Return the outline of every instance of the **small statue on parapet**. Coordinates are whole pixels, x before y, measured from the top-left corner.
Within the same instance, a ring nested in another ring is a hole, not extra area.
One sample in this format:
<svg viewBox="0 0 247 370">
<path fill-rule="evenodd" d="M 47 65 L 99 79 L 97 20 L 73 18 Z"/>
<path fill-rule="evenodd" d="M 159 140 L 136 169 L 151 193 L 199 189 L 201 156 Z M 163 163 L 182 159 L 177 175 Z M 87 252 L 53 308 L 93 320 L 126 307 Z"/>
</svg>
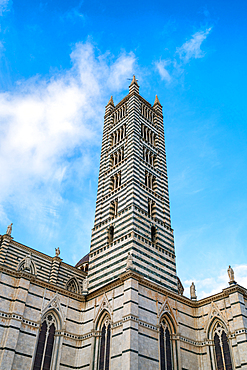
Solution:
<svg viewBox="0 0 247 370">
<path fill-rule="evenodd" d="M 13 223 L 11 223 L 7 228 L 6 234 L 10 236 L 11 236 L 12 231 L 12 227 Z"/>
<path fill-rule="evenodd" d="M 197 299 L 195 285 L 193 281 L 190 287 L 190 295 L 192 300 L 196 300 Z"/>
<path fill-rule="evenodd" d="M 55 251 L 56 257 L 59 257 L 60 253 L 60 248 L 58 247 L 59 248 L 55 248 Z"/>
<path fill-rule="evenodd" d="M 229 278 L 229 285 L 236 284 L 236 282 L 234 276 L 234 271 L 230 265 L 229 264 L 229 268 L 227 270 Z"/>
</svg>

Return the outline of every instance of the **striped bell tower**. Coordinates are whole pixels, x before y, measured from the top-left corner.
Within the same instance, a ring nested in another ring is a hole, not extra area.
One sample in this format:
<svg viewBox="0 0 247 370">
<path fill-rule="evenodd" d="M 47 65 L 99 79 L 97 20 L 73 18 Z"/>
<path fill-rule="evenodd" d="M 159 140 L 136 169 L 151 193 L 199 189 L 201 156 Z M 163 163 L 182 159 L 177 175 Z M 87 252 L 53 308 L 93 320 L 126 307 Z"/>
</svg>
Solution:
<svg viewBox="0 0 247 370">
<path fill-rule="evenodd" d="M 145 278 L 175 292 L 178 291 L 177 284 L 176 267 L 173 230 L 171 226 L 166 159 L 163 120 L 162 107 L 156 95 L 153 106 L 139 95 L 139 86 L 134 75 L 129 88 L 129 94 L 115 106 L 112 96 L 105 109 L 104 123 L 97 196 L 94 227 L 92 231 L 92 235 L 89 259 L 89 292 L 96 290 L 118 278 L 127 269 L 131 269 Z"/>
</svg>

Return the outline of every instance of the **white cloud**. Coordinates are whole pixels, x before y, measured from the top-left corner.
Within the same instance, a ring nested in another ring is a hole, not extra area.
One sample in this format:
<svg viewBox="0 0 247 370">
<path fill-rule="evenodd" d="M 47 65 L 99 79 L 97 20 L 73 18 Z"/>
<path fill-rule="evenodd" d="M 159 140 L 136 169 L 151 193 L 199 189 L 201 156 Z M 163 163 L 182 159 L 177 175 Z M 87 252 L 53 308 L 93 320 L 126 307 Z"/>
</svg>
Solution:
<svg viewBox="0 0 247 370">
<path fill-rule="evenodd" d="M 221 292 L 221 291 L 229 286 L 228 282 L 229 280 L 227 272 L 228 265 L 225 270 L 221 270 L 218 276 L 211 277 L 204 279 L 200 280 L 196 279 L 188 280 L 184 282 L 184 289 L 185 287 L 184 295 L 190 298 L 190 286 L 192 281 L 194 281 L 196 287 L 196 291 L 198 299 L 201 299 Z M 235 279 L 238 284 L 246 288 L 247 286 L 247 265 L 245 264 L 238 265 L 232 266 L 235 274 Z"/>
<path fill-rule="evenodd" d="M 203 41 L 207 38 L 212 29 L 212 27 L 197 32 L 192 36 L 190 40 L 186 41 L 181 47 L 177 48 L 177 53 L 178 53 L 181 60 L 185 63 L 186 63 L 191 59 L 195 58 L 195 59 L 204 57 L 205 53 L 201 50 L 201 45 Z"/>
<path fill-rule="evenodd" d="M 155 62 L 156 69 L 157 69 L 159 73 L 162 80 L 164 80 L 169 83 L 171 81 L 171 77 L 166 67 L 170 64 L 170 61 L 162 60 Z"/>
<path fill-rule="evenodd" d="M 0 16 L 2 16 L 5 11 L 9 10 L 9 7 L 11 2 L 8 0 L 0 0 Z"/>
<path fill-rule="evenodd" d="M 201 49 L 201 44 L 207 37 L 211 31 L 212 27 L 207 28 L 207 29 L 199 31 L 192 35 L 191 39 L 185 42 L 182 46 L 177 48 L 173 60 L 165 60 L 161 59 L 154 62 L 156 68 L 162 80 L 168 83 L 174 80 L 179 76 L 181 76 L 184 71 L 184 67 L 186 63 L 188 63 L 192 58 L 196 59 L 204 57 L 205 53 Z M 169 72 L 167 66 L 170 65 Z"/>
<path fill-rule="evenodd" d="M 92 159 L 86 148 L 100 142 L 103 112 L 104 106 L 112 92 L 126 88 L 126 78 L 132 74 L 135 61 L 134 55 L 123 53 L 115 60 L 109 55 L 96 56 L 94 47 L 89 43 L 78 43 L 71 55 L 72 68 L 49 79 L 37 77 L 19 83 L 14 92 L 0 93 L 0 166 L 1 170 L 0 187 L 0 214 L 1 222 L 8 213 L 6 210 L 10 204 L 20 212 L 25 208 L 25 218 L 27 213 L 34 218 L 37 211 L 55 215 L 57 204 L 62 202 L 63 181 L 67 181 L 70 174 L 78 170 L 72 166 L 78 166 L 82 175 L 92 164 Z M 76 154 L 77 159 L 70 162 L 70 158 L 75 156 L 75 150 L 80 152 Z"/>
</svg>

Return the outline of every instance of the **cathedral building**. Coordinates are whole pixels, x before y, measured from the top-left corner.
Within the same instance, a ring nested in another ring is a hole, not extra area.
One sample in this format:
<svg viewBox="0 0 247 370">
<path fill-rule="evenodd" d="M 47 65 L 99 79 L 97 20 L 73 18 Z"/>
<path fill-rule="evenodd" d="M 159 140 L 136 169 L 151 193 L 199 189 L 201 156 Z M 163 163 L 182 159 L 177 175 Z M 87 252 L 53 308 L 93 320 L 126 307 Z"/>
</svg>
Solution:
<svg viewBox="0 0 247 370">
<path fill-rule="evenodd" d="M 53 258 L 16 241 L 11 237 L 12 225 L 9 226 L 5 234 L 0 236 L 0 370 L 65 370 L 69 369 L 102 370 L 223 370 L 247 369 L 247 290 L 235 282 L 233 269 L 229 266 L 229 285 L 219 293 L 197 301 L 195 287 L 192 282 L 190 299 L 184 296 L 182 284 L 177 275 L 173 231 L 171 223 L 162 107 L 156 95 L 153 106 L 140 95 L 137 81 L 134 76 L 127 96 L 115 106 L 111 98 L 106 107 L 105 112 L 95 217 L 90 250 L 74 267 L 63 262 L 58 247 Z"/>
</svg>

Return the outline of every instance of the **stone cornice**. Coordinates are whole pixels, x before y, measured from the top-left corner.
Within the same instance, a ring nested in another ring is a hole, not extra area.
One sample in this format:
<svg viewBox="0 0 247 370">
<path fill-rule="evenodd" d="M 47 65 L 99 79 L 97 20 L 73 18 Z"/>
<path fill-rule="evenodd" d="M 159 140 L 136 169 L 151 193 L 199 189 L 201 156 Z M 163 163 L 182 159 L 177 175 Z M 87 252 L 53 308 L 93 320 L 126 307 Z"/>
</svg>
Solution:
<svg viewBox="0 0 247 370">
<path fill-rule="evenodd" d="M 247 300 L 247 290 L 237 284 L 235 286 L 226 288 L 221 292 L 206 298 L 197 301 L 193 301 L 187 297 L 178 294 L 166 288 L 164 288 L 148 280 L 141 275 L 137 272 L 133 270 L 128 270 L 122 274 L 114 281 L 108 284 L 89 294 L 86 298 L 86 300 L 90 300 L 102 294 L 107 291 L 109 291 L 121 285 L 125 281 L 131 278 L 137 280 L 143 287 L 150 288 L 170 298 L 180 302 L 192 308 L 198 308 L 216 301 L 223 299 L 227 297 L 231 294 L 237 292 L 244 295 Z"/>
<path fill-rule="evenodd" d="M 195 301 L 196 307 L 200 307 L 215 301 L 229 297 L 230 294 L 237 293 L 235 292 L 242 294 L 247 300 L 247 289 L 237 284 L 236 285 L 228 287 L 222 290 L 222 292 L 216 294 L 202 299 L 196 302 Z"/>
<path fill-rule="evenodd" d="M 52 262 L 54 259 L 58 259 L 61 264 L 61 266 L 66 267 L 73 271 L 82 275 L 82 277 L 88 276 L 86 275 L 88 274 L 79 269 L 73 266 L 66 263 L 67 262 L 62 262 L 62 260 L 61 258 L 56 256 L 52 257 L 36 250 L 32 248 L 22 244 L 14 240 L 13 239 L 12 237 L 8 237 L 12 239 L 10 246 L 12 245 L 20 248 L 30 253 L 30 251 L 33 255 L 41 257 L 47 260 L 52 264 Z"/>
<path fill-rule="evenodd" d="M 73 293 L 69 291 L 54 284 L 49 283 L 42 280 L 29 273 L 22 271 L 16 271 L 12 269 L 4 267 L 5 266 L 0 266 L 0 271 L 4 273 L 6 273 L 16 278 L 23 278 L 30 281 L 30 282 L 40 286 L 44 288 L 47 288 L 52 291 L 59 293 L 64 296 L 69 297 L 78 301 L 85 302 L 85 296 L 83 296 L 79 294 Z M 13 286 L 13 288 L 17 288 L 17 286 Z"/>
</svg>

